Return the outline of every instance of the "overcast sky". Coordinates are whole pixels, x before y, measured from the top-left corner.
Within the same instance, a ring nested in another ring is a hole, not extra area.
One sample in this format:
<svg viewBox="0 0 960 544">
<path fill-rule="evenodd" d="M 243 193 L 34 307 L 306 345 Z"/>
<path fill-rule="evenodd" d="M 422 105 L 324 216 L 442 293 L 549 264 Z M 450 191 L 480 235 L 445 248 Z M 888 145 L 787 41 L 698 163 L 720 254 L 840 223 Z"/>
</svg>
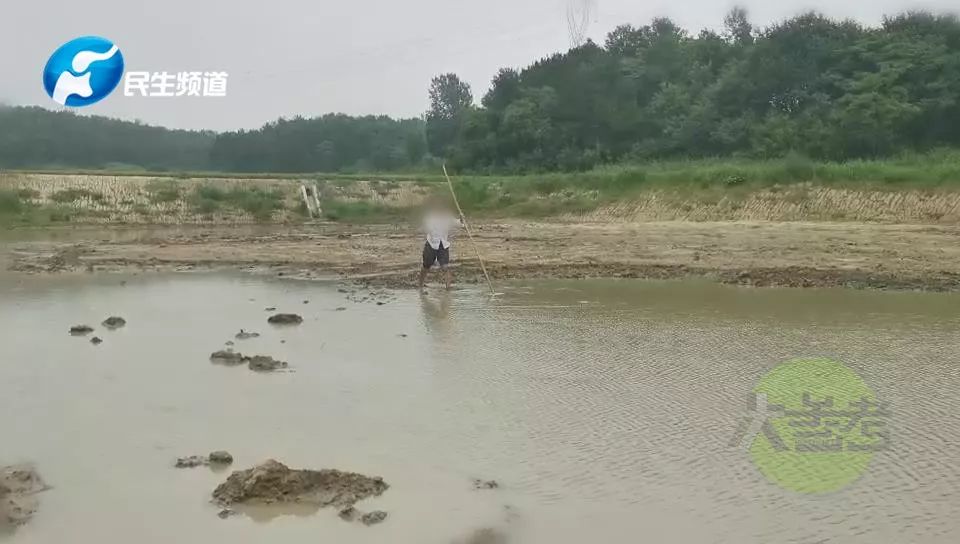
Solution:
<svg viewBox="0 0 960 544">
<path fill-rule="evenodd" d="M 229 72 L 227 98 L 133 98 L 123 96 L 122 90 L 81 112 L 125 118 L 171 127 L 217 129 L 256 128 L 277 117 L 342 112 L 352 114 L 382 113 L 394 116 L 418 116 L 426 107 L 426 90 L 432 75 L 454 71 L 471 84 L 478 100 L 500 66 L 520 67 L 569 45 L 564 0 L 271 0 L 263 3 L 234 0 L 87 0 L 83 2 L 0 0 L 0 102 L 56 108 L 42 88 L 41 73 L 48 56 L 62 43 L 80 35 L 99 35 L 115 41 L 124 55 L 127 70 L 171 71 L 214 70 Z M 853 18 L 868 24 L 879 24 L 883 15 L 916 8 L 944 11 L 960 9 L 958 0 L 596 0 L 597 9 L 588 33 L 598 42 L 620 23 L 645 24 L 654 16 L 668 16 L 693 33 L 704 27 L 719 29 L 724 13 L 735 3 L 748 7 L 754 24 L 762 26 L 812 8 L 834 17 Z"/>
</svg>

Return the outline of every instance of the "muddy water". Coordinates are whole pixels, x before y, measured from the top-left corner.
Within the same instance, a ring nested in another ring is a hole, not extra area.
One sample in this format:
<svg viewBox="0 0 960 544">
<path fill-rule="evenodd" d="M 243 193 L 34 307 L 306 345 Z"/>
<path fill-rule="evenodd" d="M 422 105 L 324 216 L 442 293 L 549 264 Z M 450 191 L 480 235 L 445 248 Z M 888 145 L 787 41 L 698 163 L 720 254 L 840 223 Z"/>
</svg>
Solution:
<svg viewBox="0 0 960 544">
<path fill-rule="evenodd" d="M 0 316 L 0 464 L 33 461 L 53 488 L 42 495 L 39 515 L 7 540 L 21 544 L 66 542 L 100 544 L 193 542 L 278 543 L 448 543 L 482 527 L 503 527 L 518 543 L 557 544 L 640 542 L 851 543 L 955 542 L 960 530 L 960 335 L 960 297 L 951 295 L 815 290 L 754 290 L 687 282 L 547 282 L 510 285 L 494 303 L 472 288 L 427 296 L 401 291 L 385 306 L 347 301 L 336 284 L 294 282 L 225 274 L 157 276 L 85 275 L 5 278 Z M 850 487 L 824 496 L 806 496 L 782 490 L 764 479 L 744 452 L 728 446 L 755 381 L 780 361 L 813 354 L 841 359 L 894 407 L 892 449 L 879 453 L 866 473 Z M 272 457 L 299 468 L 337 468 L 383 476 L 392 488 L 357 507 L 389 511 L 387 522 L 370 528 L 343 522 L 332 511 L 262 511 L 221 521 L 208 501 L 212 489 L 227 476 L 207 469 L 174 470 L 174 457 L 229 449 L 240 469 Z M 291 363 L 291 372 L 264 374 L 214 365 L 207 358 L 242 328 L 263 334 L 236 344 L 242 353 L 271 355 Z M 264 307 L 300 313 L 306 320 L 299 328 L 268 327 Z M 67 334 L 70 324 L 94 324 L 102 346 Z M 129 325 L 111 333 L 98 325 L 107 315 L 123 315 Z M 472 478 L 497 479 L 501 489 L 474 491 Z"/>
</svg>

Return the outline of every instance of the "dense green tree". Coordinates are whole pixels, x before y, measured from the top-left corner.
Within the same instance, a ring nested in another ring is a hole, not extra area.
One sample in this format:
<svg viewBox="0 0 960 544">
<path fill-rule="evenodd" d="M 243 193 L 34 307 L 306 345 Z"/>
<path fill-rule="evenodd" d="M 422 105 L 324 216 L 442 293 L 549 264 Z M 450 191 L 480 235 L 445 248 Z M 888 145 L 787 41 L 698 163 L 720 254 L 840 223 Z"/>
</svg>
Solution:
<svg viewBox="0 0 960 544">
<path fill-rule="evenodd" d="M 211 163 L 214 168 L 230 171 L 292 172 L 383 171 L 406 169 L 421 162 L 426 152 L 423 121 L 417 119 L 395 120 L 385 116 L 352 117 L 342 114 L 329 114 L 313 119 L 296 118 L 279 120 L 268 124 L 258 130 L 229 132 L 218 135 L 211 151 Z"/>
<path fill-rule="evenodd" d="M 889 155 L 903 151 L 960 145 L 960 24 L 954 16 L 918 12 L 889 17 L 880 28 L 866 28 L 852 21 L 831 20 L 817 13 L 805 13 L 757 31 L 743 9 L 736 7 L 726 15 L 722 35 L 706 30 L 692 36 L 669 19 L 659 18 L 644 26 L 622 25 L 610 32 L 601 48 L 591 43 L 537 62 L 524 69 L 499 73 L 452 155 L 461 168 L 479 170 L 502 169 L 520 171 L 587 168 L 599 162 L 635 158 L 686 157 L 731 155 L 773 157 L 796 153 L 818 158 L 838 159 Z"/>
<path fill-rule="evenodd" d="M 469 85 L 461 80 L 456 74 L 448 73 L 433 78 L 429 91 L 430 108 L 426 115 L 426 138 L 430 152 L 437 156 L 446 156 L 449 152 L 449 147 L 456 144 L 462 130 L 468 112 L 473 105 L 473 96 Z"/>
<path fill-rule="evenodd" d="M 95 169 L 140 167 L 156 170 L 193 170 L 207 167 L 209 151 L 215 137 L 212 132 L 175 130 L 95 116 L 80 116 L 68 111 L 55 112 L 36 107 L 12 107 L 0 106 L 0 168 L 56 168 L 65 167 Z"/>
<path fill-rule="evenodd" d="M 724 36 L 733 43 L 744 46 L 749 45 L 753 43 L 753 26 L 749 21 L 748 14 L 745 8 L 736 5 L 724 18 Z"/>
</svg>

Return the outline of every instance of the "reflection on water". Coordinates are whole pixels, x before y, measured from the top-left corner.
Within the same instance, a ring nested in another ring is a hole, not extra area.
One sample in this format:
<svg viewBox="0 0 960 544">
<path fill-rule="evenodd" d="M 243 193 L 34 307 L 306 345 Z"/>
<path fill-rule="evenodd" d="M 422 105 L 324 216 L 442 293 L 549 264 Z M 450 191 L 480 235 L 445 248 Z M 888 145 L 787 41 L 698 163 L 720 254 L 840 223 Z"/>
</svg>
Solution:
<svg viewBox="0 0 960 544">
<path fill-rule="evenodd" d="M 453 297 L 450 291 L 444 290 L 438 292 L 439 294 L 432 297 L 426 294 L 420 293 L 419 298 L 422 320 L 425 329 L 432 337 L 436 343 L 442 343 L 450 339 L 451 328 L 449 318 Z"/>
<path fill-rule="evenodd" d="M 236 274 L 8 277 L 2 288 L 0 363 L 0 463 L 34 461 L 54 488 L 42 496 L 41 512 L 12 538 L 13 543 L 161 543 L 228 539 L 234 542 L 448 543 L 482 527 L 505 527 L 517 543 L 556 544 L 595 542 L 867 543 L 954 542 L 960 528 L 960 463 L 954 449 L 960 441 L 959 297 L 955 295 L 817 290 L 752 290 L 694 282 L 547 282 L 497 286 L 506 294 L 492 301 L 479 289 L 402 293 L 386 306 L 346 302 L 334 284 L 266 280 Z M 778 362 L 801 356 L 827 356 L 843 361 L 895 407 L 893 447 L 877 454 L 864 476 L 846 489 L 824 496 L 803 496 L 784 491 L 763 479 L 744 452 L 728 445 L 755 381 Z M 208 497 L 226 474 L 170 468 L 174 457 L 230 450 L 239 469 L 273 457 L 295 468 L 335 468 L 382 476 L 392 487 L 382 496 L 356 506 L 390 512 L 387 522 L 375 527 L 345 523 L 332 511 L 256 511 L 222 521 Z M 242 353 L 271 355 L 291 363 L 290 373 L 264 374 L 209 363 L 208 356 L 231 339 Z M 265 307 L 303 314 L 300 327 L 273 328 L 267 325 Z M 97 325 L 102 346 L 66 334 L 70 324 Z M 123 315 L 129 324 L 116 332 L 98 329 L 108 315 Z M 475 491 L 471 479 L 497 479 L 501 489 Z M 259 338 L 235 342 L 239 329 L 262 333 Z"/>
</svg>

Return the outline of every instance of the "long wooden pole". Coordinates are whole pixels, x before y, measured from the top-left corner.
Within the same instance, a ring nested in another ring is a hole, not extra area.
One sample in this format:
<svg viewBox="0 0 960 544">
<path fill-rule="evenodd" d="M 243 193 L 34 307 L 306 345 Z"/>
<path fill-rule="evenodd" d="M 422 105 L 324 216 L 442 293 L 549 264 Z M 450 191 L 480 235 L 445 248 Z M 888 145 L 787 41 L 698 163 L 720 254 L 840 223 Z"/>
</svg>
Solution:
<svg viewBox="0 0 960 544">
<path fill-rule="evenodd" d="M 496 293 L 486 269 L 484 262 L 477 245 L 472 235 L 472 233 L 462 209 L 458 201 L 451 179 L 448 174 L 444 163 L 442 169 L 455 204 L 459 213 L 462 222 L 477 256 L 480 266 L 489 288 L 492 296 L 496 296 Z"/>
</svg>

